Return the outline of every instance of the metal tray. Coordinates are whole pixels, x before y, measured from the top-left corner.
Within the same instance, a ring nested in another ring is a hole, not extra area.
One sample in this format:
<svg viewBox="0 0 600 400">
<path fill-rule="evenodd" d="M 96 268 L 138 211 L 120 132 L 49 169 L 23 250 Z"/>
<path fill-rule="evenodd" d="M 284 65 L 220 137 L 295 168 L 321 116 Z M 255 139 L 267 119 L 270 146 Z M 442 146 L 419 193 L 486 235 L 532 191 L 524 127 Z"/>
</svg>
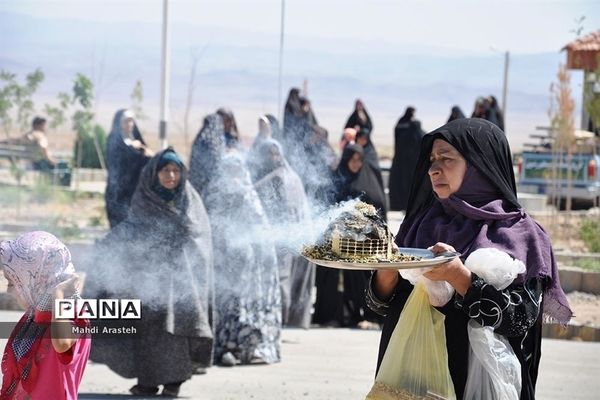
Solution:
<svg viewBox="0 0 600 400">
<path fill-rule="evenodd" d="M 343 261 L 321 260 L 304 257 L 314 263 L 322 266 L 339 269 L 356 270 L 372 270 L 376 269 L 391 270 L 411 269 L 434 266 L 450 261 L 461 254 L 457 252 L 448 252 L 435 256 L 430 250 L 417 248 L 399 248 L 398 251 L 405 255 L 413 255 L 423 258 L 417 261 L 391 262 L 357 262 Z"/>
</svg>

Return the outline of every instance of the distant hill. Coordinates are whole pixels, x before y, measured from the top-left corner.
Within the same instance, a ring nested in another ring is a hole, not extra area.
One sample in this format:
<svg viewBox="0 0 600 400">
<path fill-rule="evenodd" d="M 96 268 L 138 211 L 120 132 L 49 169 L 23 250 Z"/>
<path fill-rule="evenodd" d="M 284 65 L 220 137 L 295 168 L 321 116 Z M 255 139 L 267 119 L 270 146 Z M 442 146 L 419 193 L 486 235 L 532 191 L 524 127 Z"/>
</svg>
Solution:
<svg viewBox="0 0 600 400">
<path fill-rule="evenodd" d="M 301 86 L 304 79 L 308 79 L 309 96 L 319 119 L 335 135 L 352 109 L 355 98 L 361 97 L 375 117 L 376 135 L 389 142 L 394 123 L 407 105 L 415 105 L 426 129 L 431 129 L 443 123 L 452 105 L 459 104 L 469 115 L 476 96 L 494 94 L 500 99 L 504 58 L 498 53 L 479 55 L 454 53 L 442 50 L 403 48 L 396 46 L 366 42 L 333 46 L 325 38 L 321 41 L 297 37 L 286 38 L 284 65 L 284 99 L 290 86 Z M 40 101 L 48 101 L 60 91 L 69 90 L 73 76 L 79 71 L 93 78 L 103 113 L 100 120 L 110 120 L 110 108 L 128 104 L 130 93 L 136 80 L 142 80 L 148 112 L 156 118 L 160 85 L 160 25 L 140 23 L 94 23 L 70 20 L 34 18 L 16 14 L 0 13 L 0 68 L 23 75 L 39 66 L 47 76 L 39 94 Z M 229 31 L 182 24 L 172 27 L 171 98 L 174 116 L 182 107 L 186 97 L 192 51 L 199 56 L 195 111 L 201 113 L 227 104 L 241 115 L 248 133 L 253 133 L 256 119 L 255 111 L 276 113 L 278 58 L 278 37 L 258 33 Z M 546 124 L 550 84 L 555 78 L 558 65 L 566 56 L 558 51 L 554 53 L 512 55 L 510 68 L 507 129 L 512 140 L 521 143 L 534 126 Z M 580 96 L 580 75 L 574 74 L 572 85 L 577 102 Z"/>
</svg>

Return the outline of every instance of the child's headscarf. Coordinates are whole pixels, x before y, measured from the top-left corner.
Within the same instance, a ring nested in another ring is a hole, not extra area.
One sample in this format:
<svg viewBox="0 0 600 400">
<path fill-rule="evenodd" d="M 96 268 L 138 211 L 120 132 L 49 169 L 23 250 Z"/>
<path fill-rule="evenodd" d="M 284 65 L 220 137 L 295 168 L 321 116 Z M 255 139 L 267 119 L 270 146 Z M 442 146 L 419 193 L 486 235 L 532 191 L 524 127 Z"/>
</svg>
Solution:
<svg viewBox="0 0 600 400">
<path fill-rule="evenodd" d="M 20 381 L 26 392 L 30 393 L 34 387 L 38 372 L 35 357 L 40 344 L 52 319 L 53 296 L 56 286 L 72 277 L 75 271 L 71 259 L 71 255 L 66 246 L 50 233 L 38 231 L 24 234 L 13 240 L 0 242 L 0 261 L 4 270 L 20 296 L 27 304 L 27 310 L 12 332 L 5 349 L 2 361 L 3 382 L 0 399 L 11 399 Z"/>
</svg>

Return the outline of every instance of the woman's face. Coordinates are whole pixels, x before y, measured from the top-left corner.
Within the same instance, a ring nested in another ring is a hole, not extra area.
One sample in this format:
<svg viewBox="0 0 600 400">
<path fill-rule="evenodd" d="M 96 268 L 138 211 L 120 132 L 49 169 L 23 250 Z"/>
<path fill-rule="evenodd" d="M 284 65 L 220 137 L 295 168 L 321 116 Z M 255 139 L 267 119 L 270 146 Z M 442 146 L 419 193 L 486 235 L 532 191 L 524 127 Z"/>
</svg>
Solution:
<svg viewBox="0 0 600 400">
<path fill-rule="evenodd" d="M 354 174 L 358 173 L 362 167 L 363 163 L 361 155 L 358 153 L 354 153 L 348 162 L 348 169 Z"/>
<path fill-rule="evenodd" d="M 233 122 L 232 118 L 228 116 L 224 116 L 223 119 L 223 121 L 224 131 L 230 133 L 233 127 Z"/>
<path fill-rule="evenodd" d="M 121 126 L 123 133 L 127 135 L 131 135 L 133 132 L 134 126 L 134 122 L 133 118 L 124 118 L 123 120 L 122 118 Z"/>
<path fill-rule="evenodd" d="M 451 145 L 447 142 L 441 139 L 436 139 L 433 144 L 430 159 L 431 165 L 428 171 L 433 189 L 437 196 L 442 199 L 448 198 L 452 194 L 458 191 L 463 181 L 464 176 L 467 169 L 467 163 L 464 157 Z"/>
<path fill-rule="evenodd" d="M 281 155 L 278 149 L 276 148 L 271 148 L 269 151 L 269 157 L 273 164 L 276 164 L 280 162 L 281 160 Z"/>
<path fill-rule="evenodd" d="M 363 148 L 367 146 L 369 140 L 367 135 L 362 135 L 356 139 L 356 143 L 362 146 Z"/>
<path fill-rule="evenodd" d="M 178 187 L 180 183 L 181 177 L 181 170 L 178 166 L 173 163 L 169 163 L 160 170 L 158 174 L 159 182 L 165 189 L 172 190 Z"/>
</svg>

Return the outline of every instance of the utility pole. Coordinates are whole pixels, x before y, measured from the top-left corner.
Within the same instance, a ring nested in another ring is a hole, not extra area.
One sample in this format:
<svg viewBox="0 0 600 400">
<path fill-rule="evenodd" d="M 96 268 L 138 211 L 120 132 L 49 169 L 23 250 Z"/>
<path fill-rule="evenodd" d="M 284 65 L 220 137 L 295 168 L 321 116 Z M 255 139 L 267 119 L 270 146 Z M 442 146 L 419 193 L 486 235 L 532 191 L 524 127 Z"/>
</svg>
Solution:
<svg viewBox="0 0 600 400">
<path fill-rule="evenodd" d="M 165 149 L 168 145 L 167 138 L 167 123 L 169 115 L 169 99 L 170 93 L 169 89 L 170 67 L 170 54 L 168 8 L 168 0 L 163 0 L 163 13 L 162 36 L 161 74 L 161 94 L 160 115 L 159 136 L 161 149 Z"/>
<path fill-rule="evenodd" d="M 507 109 L 507 100 L 508 82 L 509 60 L 510 54 L 509 56 L 509 51 L 505 51 L 504 58 L 504 75 L 503 82 L 502 105 L 502 111 L 504 118 L 505 122 L 506 121 Z"/>
<path fill-rule="evenodd" d="M 284 37 L 284 31 L 285 9 L 285 0 L 282 0 L 281 5 L 281 14 L 280 37 L 279 62 L 278 83 L 278 99 L 277 103 L 278 115 L 278 120 L 280 124 L 282 124 L 281 115 L 282 106 L 281 102 L 282 92 L 282 73 L 283 59 Z"/>
</svg>

